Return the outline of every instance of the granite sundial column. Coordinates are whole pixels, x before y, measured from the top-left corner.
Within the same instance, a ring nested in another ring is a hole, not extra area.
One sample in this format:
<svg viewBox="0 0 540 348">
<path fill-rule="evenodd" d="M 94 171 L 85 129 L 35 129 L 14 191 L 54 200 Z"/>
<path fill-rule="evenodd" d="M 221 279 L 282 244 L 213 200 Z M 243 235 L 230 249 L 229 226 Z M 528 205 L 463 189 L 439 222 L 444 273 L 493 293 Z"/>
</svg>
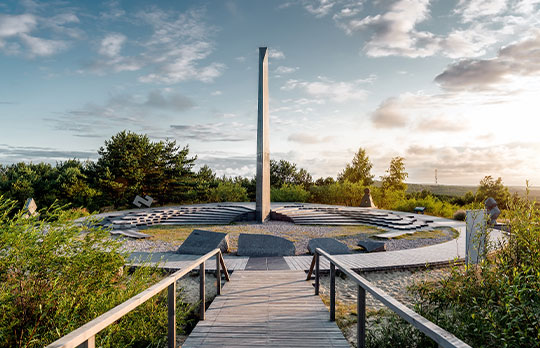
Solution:
<svg viewBox="0 0 540 348">
<path fill-rule="evenodd" d="M 267 47 L 259 47 L 259 70 L 258 93 L 258 111 L 257 134 L 257 165 L 256 188 L 256 220 L 261 223 L 265 221 L 269 218 L 270 210 L 270 166 L 269 143 L 269 127 L 268 86 L 268 51 Z"/>
</svg>

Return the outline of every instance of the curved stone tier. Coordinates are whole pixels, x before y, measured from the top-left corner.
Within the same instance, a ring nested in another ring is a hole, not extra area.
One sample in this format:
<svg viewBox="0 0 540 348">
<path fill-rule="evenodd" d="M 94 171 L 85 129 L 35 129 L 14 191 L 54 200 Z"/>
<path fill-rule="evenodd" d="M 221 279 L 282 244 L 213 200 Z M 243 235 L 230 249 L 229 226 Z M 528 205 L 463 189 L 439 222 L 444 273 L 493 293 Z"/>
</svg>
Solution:
<svg viewBox="0 0 540 348">
<path fill-rule="evenodd" d="M 250 208 L 238 205 L 220 205 L 216 204 L 211 206 L 190 206 L 170 208 L 160 208 L 129 211 L 124 213 L 104 214 L 103 224 L 114 229 L 126 229 L 156 225 L 206 225 L 229 224 L 234 221 L 251 220 L 254 216 L 254 210 Z"/>
<path fill-rule="evenodd" d="M 271 210 L 271 219 L 286 221 L 301 225 L 369 225 L 381 228 L 383 232 L 377 236 L 383 238 L 392 238 L 407 233 L 432 229 L 433 218 L 429 216 L 368 208 L 337 206 L 314 204 L 272 203 Z M 136 229 L 156 225 L 212 225 L 229 224 L 235 221 L 253 221 L 255 217 L 255 203 L 228 203 L 220 204 L 214 203 L 199 205 L 166 207 L 105 213 L 98 216 L 104 219 L 102 224 L 111 228 L 117 234 L 121 234 L 134 238 L 144 238 L 148 235 L 140 234 Z"/>
<path fill-rule="evenodd" d="M 391 232 L 412 232 L 430 228 L 429 224 L 434 221 L 429 217 L 419 216 L 414 214 L 404 215 L 382 210 L 368 208 L 346 207 L 336 206 L 299 205 L 279 208 L 272 210 L 272 218 L 276 220 L 282 220 L 304 225 L 352 225 L 365 224 L 380 227 Z"/>
</svg>

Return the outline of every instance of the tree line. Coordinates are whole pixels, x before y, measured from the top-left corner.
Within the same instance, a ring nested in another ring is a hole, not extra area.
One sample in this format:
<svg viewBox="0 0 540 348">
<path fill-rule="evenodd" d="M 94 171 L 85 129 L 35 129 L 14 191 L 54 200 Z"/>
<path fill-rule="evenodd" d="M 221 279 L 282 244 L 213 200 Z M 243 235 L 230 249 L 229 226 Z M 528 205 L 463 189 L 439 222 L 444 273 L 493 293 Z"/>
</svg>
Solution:
<svg viewBox="0 0 540 348">
<path fill-rule="evenodd" d="M 75 159 L 59 162 L 55 166 L 44 163 L 18 163 L 10 165 L 0 165 L 0 195 L 17 201 L 21 207 L 27 198 L 33 197 L 39 206 L 49 206 L 54 202 L 85 208 L 92 211 L 129 207 L 136 195 L 150 195 L 157 204 L 183 204 L 207 202 L 242 201 L 255 201 L 255 178 L 237 177 L 220 177 L 206 164 L 197 171 L 193 170 L 198 156 L 191 155 L 188 146 L 179 146 L 175 140 L 151 141 L 147 135 L 123 131 L 109 138 L 99 150 L 97 161 L 82 161 Z M 271 160 L 270 169 L 271 197 L 273 201 L 288 201 L 351 205 L 359 205 L 366 187 L 370 188 L 376 205 L 381 208 L 407 210 L 411 204 L 422 203 L 426 205 L 447 204 L 446 208 L 433 206 L 431 213 L 450 217 L 457 208 L 492 196 L 504 207 L 510 196 L 501 178 L 495 179 L 490 176 L 483 178 L 476 194 L 471 192 L 461 197 L 438 197 L 428 192 L 406 194 L 408 174 L 405 169 L 404 158 L 399 156 L 392 158 L 386 173 L 377 180 L 371 172 L 373 165 L 364 149 L 360 148 L 342 171 L 338 173 L 336 180 L 332 177 L 313 179 L 307 170 L 285 160 Z"/>
</svg>

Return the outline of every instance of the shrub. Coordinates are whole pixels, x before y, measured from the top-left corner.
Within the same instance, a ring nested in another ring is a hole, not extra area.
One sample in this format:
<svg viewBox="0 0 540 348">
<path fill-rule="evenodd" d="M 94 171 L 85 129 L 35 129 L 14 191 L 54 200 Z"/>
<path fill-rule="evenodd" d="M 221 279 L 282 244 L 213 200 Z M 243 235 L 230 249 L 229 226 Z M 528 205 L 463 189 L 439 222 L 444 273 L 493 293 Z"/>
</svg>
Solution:
<svg viewBox="0 0 540 348">
<path fill-rule="evenodd" d="M 209 197 L 210 202 L 243 202 L 248 200 L 247 192 L 245 188 L 239 184 L 228 181 L 218 183 L 220 184 L 216 187 L 211 189 L 210 188 Z"/>
<path fill-rule="evenodd" d="M 429 195 L 424 198 L 408 198 L 410 199 L 403 198 L 395 202 L 390 208 L 394 210 L 410 212 L 414 212 L 414 208 L 418 206 L 422 206 L 426 208 L 425 212 L 432 215 L 439 216 L 447 218 L 451 218 L 454 216 L 454 212 L 458 207 L 448 202 L 444 202 L 437 198 Z"/>
<path fill-rule="evenodd" d="M 110 239 L 108 231 L 97 228 L 87 228 L 74 223 L 68 219 L 74 212 L 65 213 L 57 207 L 41 212 L 42 222 L 32 218 L 24 218 L 23 213 L 14 211 L 15 202 L 0 198 L 0 231 L 0 347 L 43 347 L 98 316 L 157 282 L 163 276 L 156 268 L 142 267 L 130 274 L 122 271 L 126 256 L 120 252 L 118 242 Z M 105 347 L 117 346 L 128 347 L 165 344 L 167 322 L 166 295 L 162 293 L 148 301 L 133 312 L 106 329 L 96 337 L 98 346 Z M 180 324 L 187 322 L 189 309 L 181 304 L 177 313 Z"/>
<path fill-rule="evenodd" d="M 540 257 L 540 209 L 525 198 L 511 203 L 507 215 L 511 232 L 507 237 L 505 244 L 498 245 L 486 260 L 476 265 L 454 267 L 448 277 L 438 282 L 419 284 L 412 289 L 417 298 L 416 311 L 474 347 L 540 347 Z M 394 342 L 395 346 L 419 346 L 420 338 L 411 343 L 409 337 L 402 342 Z M 384 330 L 401 331 L 404 324 L 392 322 Z"/>
<path fill-rule="evenodd" d="M 454 213 L 453 218 L 455 220 L 461 221 L 465 221 L 466 217 L 466 213 L 465 211 L 460 209 L 461 210 L 458 210 Z"/>
<path fill-rule="evenodd" d="M 304 189 L 302 185 L 285 184 L 279 188 L 271 188 L 271 201 L 276 202 L 307 202 L 309 199 L 310 193 Z"/>
<path fill-rule="evenodd" d="M 360 183 L 352 183 L 346 180 L 342 182 L 336 182 L 322 186 L 314 186 L 310 188 L 311 198 L 311 202 L 315 203 L 354 206 L 359 206 L 364 193 L 364 186 Z"/>
</svg>

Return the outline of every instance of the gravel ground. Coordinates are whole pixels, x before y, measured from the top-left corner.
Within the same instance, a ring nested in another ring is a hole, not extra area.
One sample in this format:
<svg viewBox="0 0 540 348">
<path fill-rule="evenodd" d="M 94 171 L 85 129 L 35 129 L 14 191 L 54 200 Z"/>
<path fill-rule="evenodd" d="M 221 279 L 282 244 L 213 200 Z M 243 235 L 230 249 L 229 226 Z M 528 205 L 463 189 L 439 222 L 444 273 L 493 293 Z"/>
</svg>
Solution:
<svg viewBox="0 0 540 348">
<path fill-rule="evenodd" d="M 409 293 L 408 288 L 416 283 L 424 281 L 437 281 L 448 275 L 449 269 L 436 269 L 415 271 L 407 270 L 401 270 L 382 272 L 367 272 L 359 274 L 374 285 L 407 306 L 413 309 L 414 303 L 414 297 Z M 353 348 L 356 343 L 357 336 L 356 321 L 356 315 L 351 315 L 350 310 L 356 313 L 357 289 L 357 285 L 349 278 L 336 277 L 336 301 L 338 308 L 335 316 L 344 315 L 348 316 L 340 321 L 348 324 L 341 324 L 340 329 Z M 389 310 L 387 307 L 367 293 L 366 296 L 366 311 L 368 314 L 366 320 L 366 330 L 370 330 L 377 325 L 377 318 L 384 314 L 372 312 L 385 309 L 387 314 Z M 328 302 L 330 291 L 329 289 L 330 277 L 327 275 L 321 277 L 320 295 Z M 343 312 L 338 311 L 340 306 L 346 308 Z M 353 318 L 355 321 L 348 321 L 347 318 Z M 338 325 L 340 322 L 337 316 Z"/>
<path fill-rule="evenodd" d="M 435 269 L 418 271 L 410 270 L 402 270 L 378 272 L 363 272 L 359 274 L 369 281 L 375 286 L 382 290 L 402 303 L 412 308 L 413 304 L 413 299 L 407 289 L 412 285 L 418 282 L 428 280 L 433 281 L 442 279 L 449 272 L 448 269 L 441 268 Z M 344 278 L 336 277 L 336 299 L 346 305 L 352 304 L 356 304 L 357 294 L 357 286 L 355 282 L 345 276 Z M 368 293 L 366 296 L 366 301 L 367 309 L 378 310 L 387 307 L 374 298 Z M 330 279 L 329 275 L 323 275 L 320 279 L 321 284 L 320 293 L 323 296 L 329 296 L 329 287 Z"/>
<path fill-rule="evenodd" d="M 349 227 L 335 226 L 305 225 L 296 225 L 292 223 L 280 221 L 270 221 L 264 224 L 248 223 L 240 223 L 231 225 L 191 227 L 192 229 L 198 228 L 229 233 L 229 238 L 232 254 L 236 251 L 238 237 L 239 233 L 245 233 L 270 234 L 288 239 L 294 242 L 296 249 L 296 255 L 307 254 L 307 245 L 310 239 L 321 237 L 332 237 L 346 244 L 354 252 L 363 252 L 355 244 L 360 240 L 373 239 L 373 234 L 381 233 L 381 230 L 368 226 Z M 432 236 L 429 238 L 405 238 L 385 240 L 387 244 L 388 251 L 416 248 L 441 243 L 451 240 L 453 237 L 452 229 L 441 229 L 444 235 L 438 236 Z M 167 252 L 176 251 L 179 246 L 183 242 L 167 242 L 156 239 L 135 240 L 131 239 L 124 239 L 123 245 L 124 251 L 142 251 Z M 147 229 L 143 232 L 151 234 L 154 229 Z"/>
</svg>

